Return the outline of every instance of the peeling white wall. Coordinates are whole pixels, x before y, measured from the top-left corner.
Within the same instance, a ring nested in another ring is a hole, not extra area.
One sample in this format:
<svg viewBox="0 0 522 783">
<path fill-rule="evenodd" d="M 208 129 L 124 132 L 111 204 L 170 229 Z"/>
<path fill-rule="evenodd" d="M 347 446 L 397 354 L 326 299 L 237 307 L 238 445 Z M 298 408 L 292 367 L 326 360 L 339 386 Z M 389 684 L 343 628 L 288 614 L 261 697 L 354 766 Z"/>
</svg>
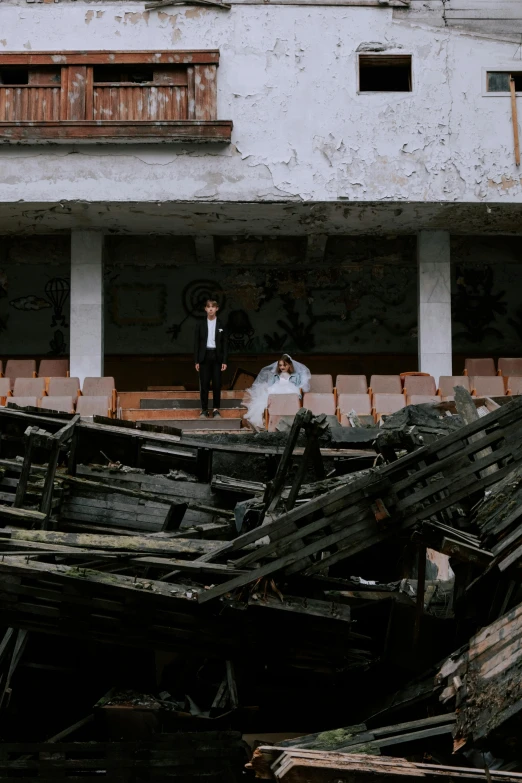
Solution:
<svg viewBox="0 0 522 783">
<path fill-rule="evenodd" d="M 209 145 L 29 145 L 0 147 L 0 202 L 73 200 L 94 201 L 250 201 L 297 200 L 495 202 L 522 202 L 522 177 L 515 165 L 509 98 L 482 96 L 482 67 L 513 66 L 514 44 L 480 39 L 444 29 L 415 27 L 394 21 L 391 9 L 372 8 L 235 5 L 230 12 L 198 7 L 176 7 L 144 13 L 134 5 L 85 3 L 80 0 L 74 3 L 14 5 L 4 1 L 0 7 L 0 51 L 220 49 L 221 59 L 218 74 L 218 118 L 234 120 L 232 144 L 223 148 Z M 413 54 L 413 93 L 357 94 L 356 48 L 368 40 L 388 44 L 389 52 Z"/>
</svg>

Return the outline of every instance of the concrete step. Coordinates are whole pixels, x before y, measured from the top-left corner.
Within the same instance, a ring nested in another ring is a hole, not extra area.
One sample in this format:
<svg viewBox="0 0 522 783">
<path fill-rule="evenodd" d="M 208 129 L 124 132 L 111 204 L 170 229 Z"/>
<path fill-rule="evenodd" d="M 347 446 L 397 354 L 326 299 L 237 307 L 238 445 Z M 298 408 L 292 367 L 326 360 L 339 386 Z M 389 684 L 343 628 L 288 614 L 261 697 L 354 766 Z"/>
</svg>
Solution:
<svg viewBox="0 0 522 783">
<path fill-rule="evenodd" d="M 195 399 L 141 399 L 139 407 L 142 410 L 157 410 L 166 409 L 175 410 L 179 409 L 186 410 L 191 410 L 195 408 Z M 242 404 L 242 399 L 221 399 L 221 410 L 228 409 L 235 409 L 239 410 Z M 209 401 L 212 402 L 212 396 Z"/>
<path fill-rule="evenodd" d="M 134 391 L 132 392 L 119 392 L 117 404 L 119 408 L 127 409 L 132 408 L 139 408 L 142 400 L 188 400 L 199 401 L 199 391 Z M 244 396 L 245 392 L 240 390 L 221 390 L 221 400 L 242 400 Z M 199 403 L 195 401 L 195 406 Z"/>
<path fill-rule="evenodd" d="M 121 419 L 127 421 L 136 421 L 159 422 L 163 423 L 172 422 L 174 426 L 181 426 L 181 422 L 187 420 L 198 419 L 201 409 L 193 407 L 189 409 L 123 409 L 121 412 Z M 242 421 L 241 420 L 246 410 L 237 408 L 231 409 L 224 409 L 220 409 L 222 419 Z"/>
</svg>

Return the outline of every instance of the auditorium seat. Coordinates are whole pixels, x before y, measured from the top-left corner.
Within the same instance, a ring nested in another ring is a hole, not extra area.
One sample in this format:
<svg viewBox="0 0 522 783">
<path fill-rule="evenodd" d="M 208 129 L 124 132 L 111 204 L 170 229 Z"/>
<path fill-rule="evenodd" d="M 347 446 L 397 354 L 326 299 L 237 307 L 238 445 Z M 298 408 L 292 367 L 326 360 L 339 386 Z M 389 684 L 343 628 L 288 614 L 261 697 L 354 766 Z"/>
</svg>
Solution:
<svg viewBox="0 0 522 783">
<path fill-rule="evenodd" d="M 512 376 L 505 379 L 506 383 L 506 393 L 515 396 L 522 395 L 522 376 Z"/>
<path fill-rule="evenodd" d="M 70 396 L 46 396 L 41 398 L 39 407 L 46 409 L 60 412 L 73 413 L 75 412 L 75 400 L 77 399 Z"/>
<path fill-rule="evenodd" d="M 36 378 L 36 361 L 32 359 L 27 359 L 25 360 L 8 360 L 5 369 L 5 377 L 11 378 L 11 388 L 13 387 L 15 378 Z"/>
<path fill-rule="evenodd" d="M 338 419 L 342 426 L 350 426 L 349 415 L 353 410 L 359 416 L 370 416 L 372 412 L 371 407 L 371 397 L 367 393 L 343 394 L 338 395 Z"/>
<path fill-rule="evenodd" d="M 367 380 L 365 375 L 337 375 L 336 384 L 337 395 L 344 394 L 368 394 L 368 387 Z"/>
<path fill-rule="evenodd" d="M 473 376 L 496 376 L 497 374 L 493 358 L 469 358 L 465 360 L 464 375 Z"/>
<path fill-rule="evenodd" d="M 445 401 L 452 401 L 454 398 L 454 387 L 461 386 L 468 391 L 471 391 L 469 377 L 467 376 L 440 376 L 439 383 L 439 388 L 437 392 L 442 398 Z"/>
<path fill-rule="evenodd" d="M 498 369 L 501 374 L 505 377 L 509 377 L 522 376 L 522 358 L 499 358 L 498 363 Z"/>
<path fill-rule="evenodd" d="M 84 396 L 95 397 L 107 396 L 110 401 L 110 409 L 115 412 L 116 408 L 116 391 L 114 378 L 109 376 L 103 377 L 85 377 L 82 388 L 82 393 Z"/>
<path fill-rule="evenodd" d="M 430 403 L 437 403 L 441 401 L 440 395 L 406 395 L 406 401 L 407 405 L 414 405 Z"/>
<path fill-rule="evenodd" d="M 5 406 L 6 402 L 6 398 L 8 398 L 11 394 L 11 383 L 9 378 L 0 378 L 0 406 Z"/>
<path fill-rule="evenodd" d="M 57 358 L 53 359 L 42 359 L 39 365 L 38 376 L 41 377 L 52 378 L 67 377 L 69 374 L 69 360 L 66 358 Z"/>
<path fill-rule="evenodd" d="M 370 381 L 370 389 L 372 394 L 398 394 L 402 393 L 402 385 L 400 375 L 372 375 Z"/>
<path fill-rule="evenodd" d="M 298 394 L 273 394 L 268 396 L 267 409 L 267 428 L 269 432 L 274 432 L 281 418 L 287 416 L 294 416 L 300 408 L 300 400 Z"/>
<path fill-rule="evenodd" d="M 486 396 L 491 396 L 495 397 L 500 396 L 505 396 L 506 393 L 504 383 L 504 379 L 500 376 L 470 376 L 470 383 L 473 394 L 479 397 Z"/>
<path fill-rule="evenodd" d="M 92 417 L 96 415 L 110 417 L 112 413 L 111 404 L 111 398 L 104 395 L 97 396 L 91 395 L 78 397 L 76 407 L 76 412 L 81 415 L 82 418 L 87 417 Z"/>
<path fill-rule="evenodd" d="M 431 396 L 436 395 L 436 384 L 433 376 L 427 375 L 411 375 L 404 378 L 404 392 L 406 396 L 417 395 Z"/>
<path fill-rule="evenodd" d="M 404 395 L 401 393 L 379 393 L 373 395 L 372 406 L 373 404 L 373 414 L 376 424 L 380 421 L 382 415 L 388 415 L 396 412 L 406 406 L 406 401 Z"/>
<path fill-rule="evenodd" d="M 303 407 L 311 411 L 315 415 L 324 414 L 331 415 L 335 415 L 335 397 L 333 393 L 319 393 L 309 392 L 304 394 L 303 401 Z"/>
<path fill-rule="evenodd" d="M 7 407 L 14 405 L 25 407 L 31 406 L 32 407 L 39 407 L 38 404 L 39 401 L 37 397 L 31 396 L 13 396 L 6 399 L 8 400 L 6 402 Z"/>
<path fill-rule="evenodd" d="M 311 375 L 310 384 L 310 393 L 333 393 L 333 380 L 331 375 L 327 374 L 319 374 L 317 375 Z"/>
<path fill-rule="evenodd" d="M 75 398 L 81 394 L 79 378 L 75 377 L 52 377 L 49 379 L 48 390 L 49 396 L 71 396 Z"/>
<path fill-rule="evenodd" d="M 15 379 L 14 384 L 13 396 L 18 397 L 35 397 L 40 398 L 46 394 L 45 385 L 45 378 L 36 378 L 20 377 Z"/>
</svg>

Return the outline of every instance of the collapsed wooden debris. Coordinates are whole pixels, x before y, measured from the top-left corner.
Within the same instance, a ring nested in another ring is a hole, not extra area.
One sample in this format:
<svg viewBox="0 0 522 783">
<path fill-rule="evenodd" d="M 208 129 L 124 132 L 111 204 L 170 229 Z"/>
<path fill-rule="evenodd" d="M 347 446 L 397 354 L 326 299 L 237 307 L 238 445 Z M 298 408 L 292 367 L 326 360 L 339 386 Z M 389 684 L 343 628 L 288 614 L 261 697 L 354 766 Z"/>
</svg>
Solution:
<svg viewBox="0 0 522 783">
<path fill-rule="evenodd" d="M 326 419 L 301 409 L 287 435 L 192 437 L 168 428 L 17 410 L 0 409 L 0 624 L 4 627 L 0 650 L 1 711 L 24 711 L 19 673 L 26 657 L 38 668 L 38 649 L 50 645 L 59 670 L 66 668 L 60 645 L 91 645 L 104 650 L 126 650 L 125 656 L 167 656 L 168 674 L 126 710 L 131 716 L 146 704 L 159 710 L 151 742 L 166 743 L 167 732 L 197 729 L 203 748 L 209 724 L 245 732 L 295 731 L 302 736 L 256 752 L 250 773 L 271 779 L 327 781 L 328 775 L 405 774 L 401 759 L 374 768 L 371 755 L 404 755 L 415 763 L 408 775 L 483 777 L 484 767 L 452 773 L 453 753 L 489 752 L 496 772 L 507 763 L 506 783 L 522 759 L 513 745 L 513 720 L 518 714 L 518 622 L 522 600 L 518 567 L 522 540 L 518 493 L 522 484 L 522 399 L 514 398 L 502 406 L 484 405 L 484 416 L 458 392 L 454 416 L 445 405 L 405 409 L 384 421 L 372 442 L 339 444 Z M 0 736 L 0 778 L 19 761 L 23 770 L 37 769 L 50 752 L 41 743 L 53 736 L 79 740 L 55 750 L 55 765 L 87 776 L 86 769 L 107 770 L 104 730 L 90 716 L 92 699 L 81 716 L 70 710 L 69 730 L 59 726 L 17 746 L 16 721 Z M 137 748 L 113 746 L 114 753 L 130 770 Z M 90 765 L 83 740 L 99 745 Z M 234 781 L 244 765 L 231 751 Z M 431 765 L 417 764 L 420 752 L 438 762 Z M 163 758 L 163 750 L 150 750 L 142 759 Z M 185 780 L 203 772 L 187 768 Z M 494 625 L 480 633 L 484 620 Z"/>
</svg>

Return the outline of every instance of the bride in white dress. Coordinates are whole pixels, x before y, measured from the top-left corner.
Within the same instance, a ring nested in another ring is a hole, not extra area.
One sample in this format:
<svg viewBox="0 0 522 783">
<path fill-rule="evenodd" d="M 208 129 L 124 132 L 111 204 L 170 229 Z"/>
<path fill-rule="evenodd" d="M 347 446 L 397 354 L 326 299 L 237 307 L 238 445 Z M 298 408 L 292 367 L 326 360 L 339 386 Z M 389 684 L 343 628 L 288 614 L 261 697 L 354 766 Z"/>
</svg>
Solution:
<svg viewBox="0 0 522 783">
<path fill-rule="evenodd" d="M 264 419 L 263 415 L 267 405 L 269 395 L 276 394 L 296 394 L 300 396 L 302 392 L 309 391 L 311 371 L 304 365 L 292 359 L 288 354 L 284 354 L 279 360 L 263 368 L 258 375 L 252 386 L 246 393 L 244 403 L 248 409 L 245 417 L 255 428 L 264 428 Z"/>
</svg>

